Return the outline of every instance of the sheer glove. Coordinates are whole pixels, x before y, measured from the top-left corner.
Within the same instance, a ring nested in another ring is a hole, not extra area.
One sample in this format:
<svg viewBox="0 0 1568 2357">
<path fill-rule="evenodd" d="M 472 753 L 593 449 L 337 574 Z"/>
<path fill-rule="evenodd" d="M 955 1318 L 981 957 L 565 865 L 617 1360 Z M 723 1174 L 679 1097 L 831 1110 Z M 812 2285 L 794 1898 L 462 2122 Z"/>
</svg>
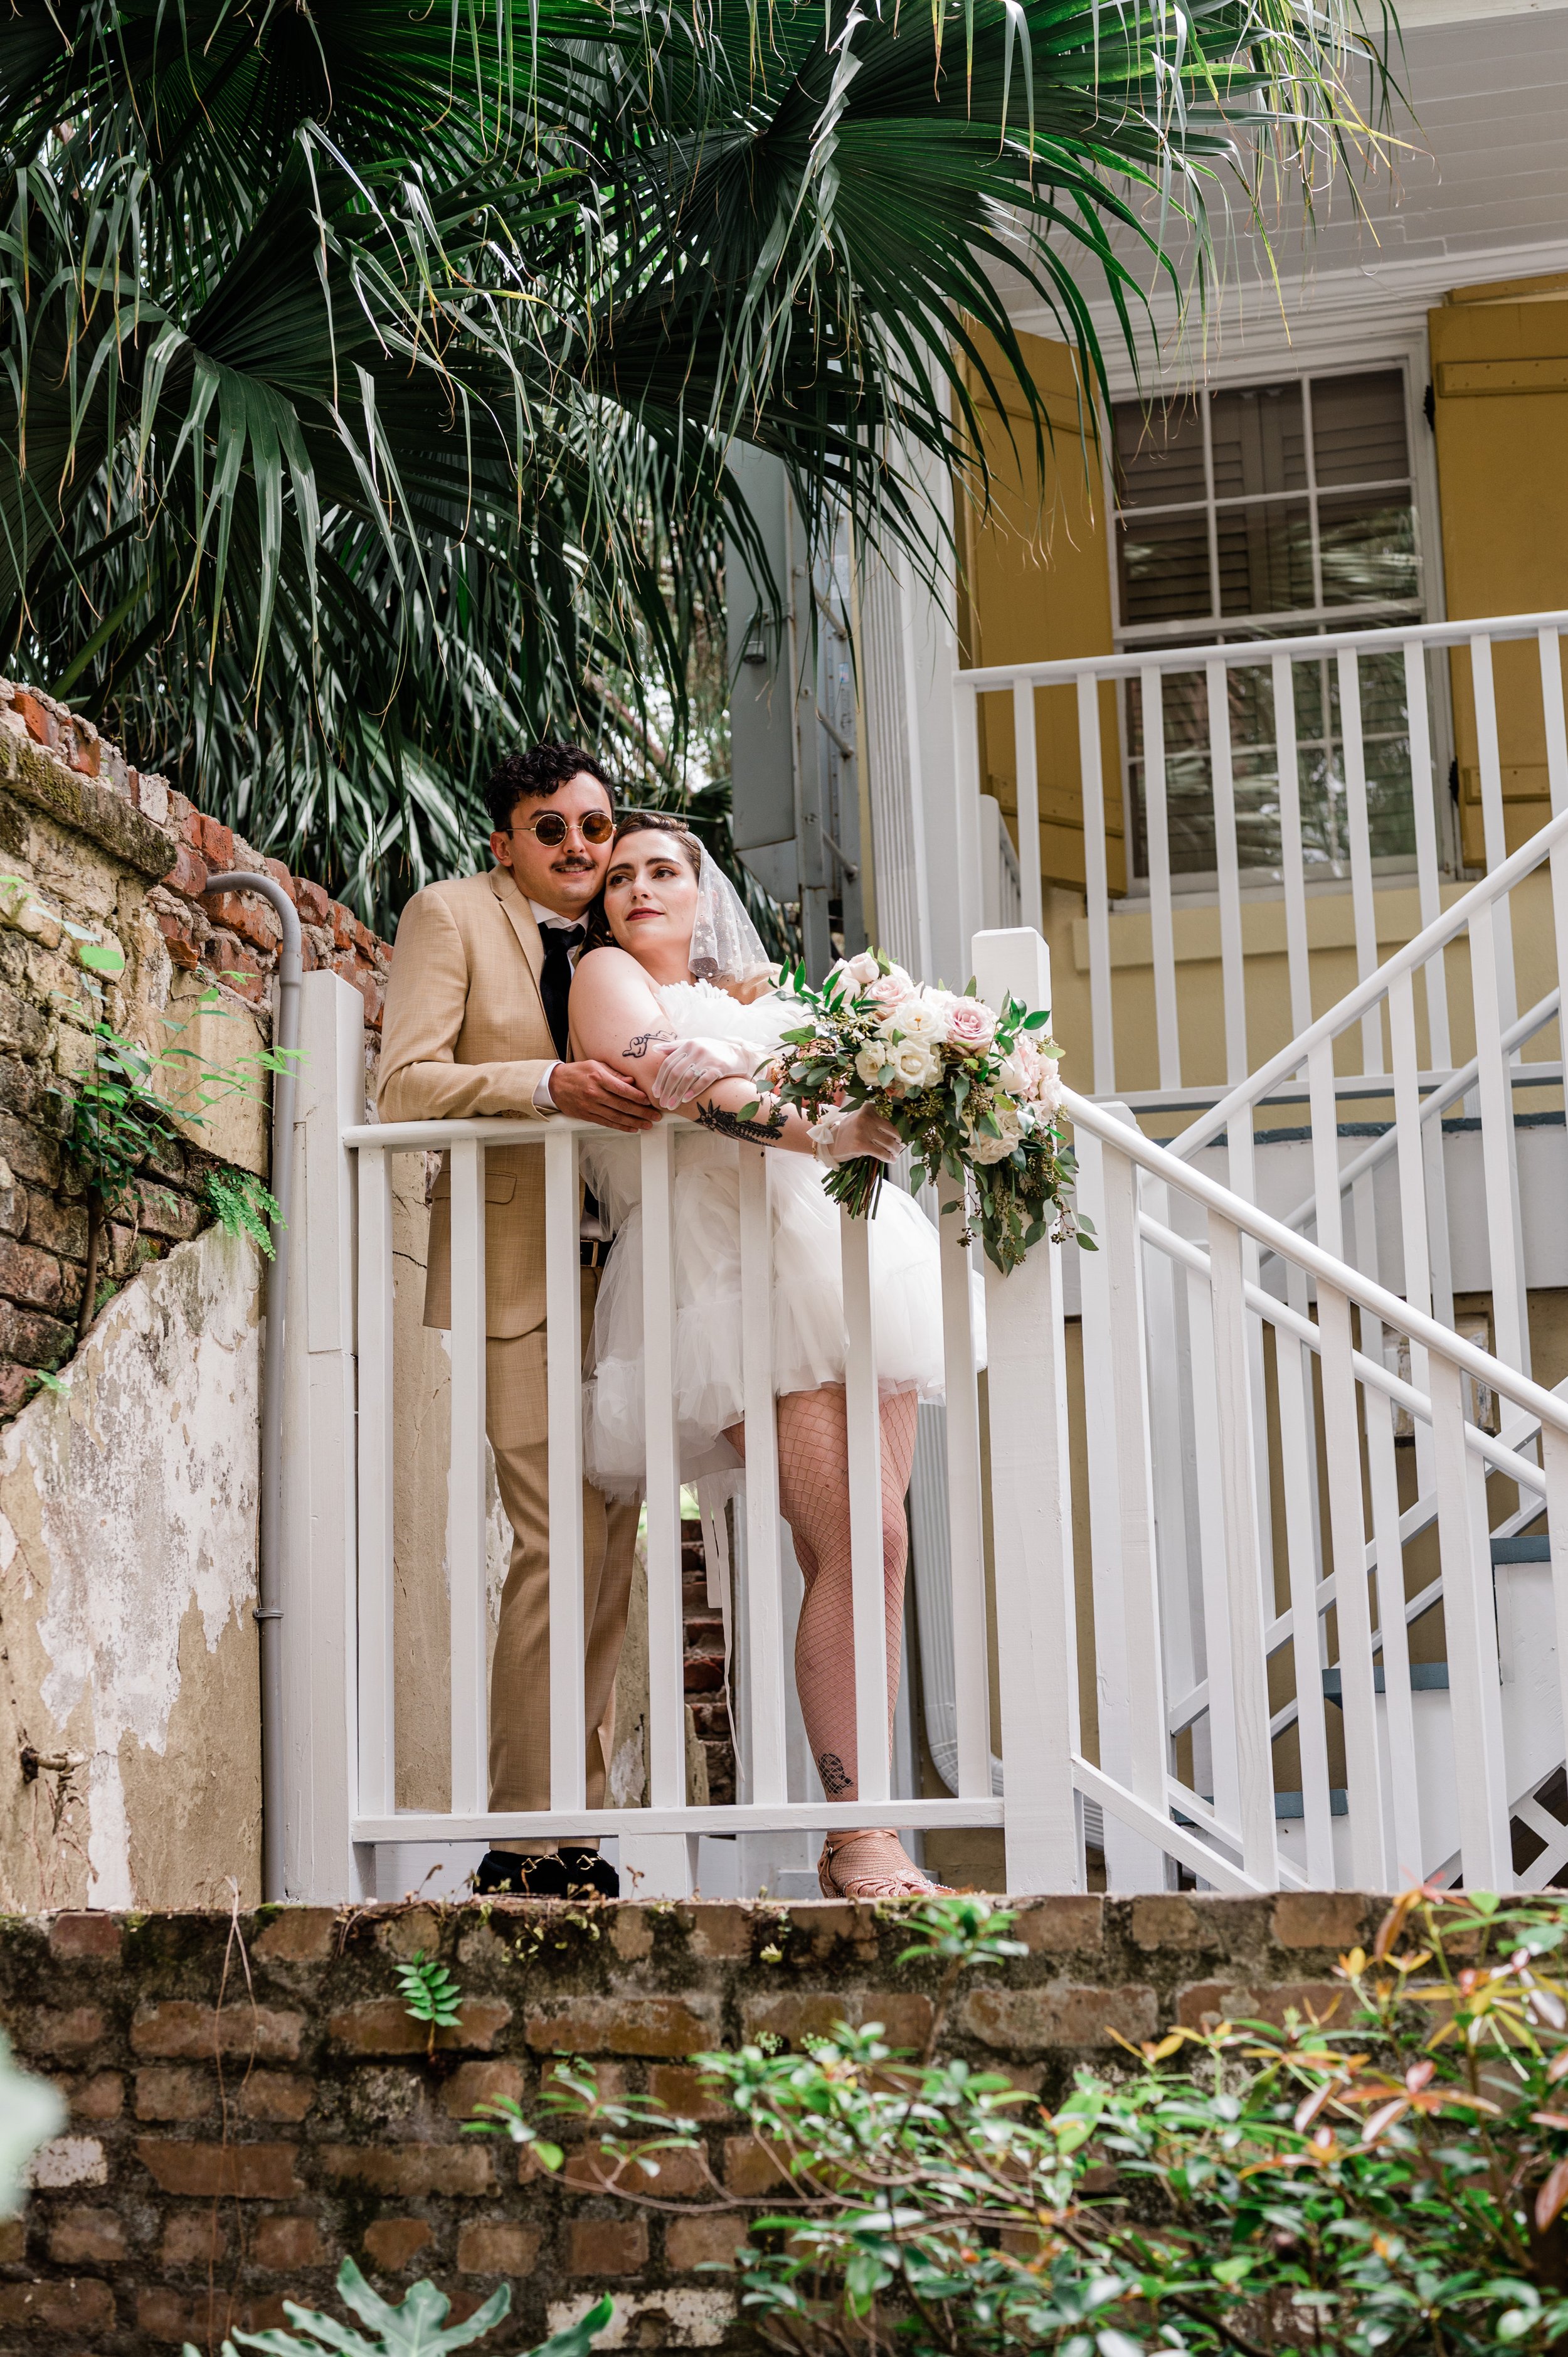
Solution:
<svg viewBox="0 0 1568 2357">
<path fill-rule="evenodd" d="M 655 1104 L 665 1110 L 675 1110 L 717 1081 L 736 1077 L 750 1080 L 762 1055 L 758 1043 L 696 1037 L 679 1039 L 669 1050 L 648 1083 L 648 1092 Z"/>
<path fill-rule="evenodd" d="M 817 1160 L 829 1168 L 865 1157 L 886 1162 L 896 1158 L 904 1144 L 895 1127 L 866 1106 L 853 1111 L 840 1110 L 826 1114 L 811 1130 Z"/>
</svg>

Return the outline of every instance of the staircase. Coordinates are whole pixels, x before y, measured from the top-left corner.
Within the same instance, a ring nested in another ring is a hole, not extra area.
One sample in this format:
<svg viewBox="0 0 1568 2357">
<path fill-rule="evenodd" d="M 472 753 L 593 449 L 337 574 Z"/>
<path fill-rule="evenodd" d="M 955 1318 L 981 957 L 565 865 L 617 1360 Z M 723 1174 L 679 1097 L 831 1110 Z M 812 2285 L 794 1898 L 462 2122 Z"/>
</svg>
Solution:
<svg viewBox="0 0 1568 2357">
<path fill-rule="evenodd" d="M 1069 1100 L 1080 1158 L 1079 1204 L 1097 1221 L 1103 1249 L 1079 1265 L 1099 1745 L 1080 1791 L 1105 1803 L 1109 1887 L 1157 1888 L 1179 1878 L 1234 1889 L 1294 1883 L 1386 1888 L 1414 1877 L 1490 1888 L 1568 1883 L 1568 1335 L 1559 1340 L 1555 1303 L 1568 1280 L 1568 1161 L 1559 992 L 1568 974 L 1568 741 L 1563 719 L 1563 615 L 1466 624 L 1394 642 L 1407 661 L 1421 926 L 1380 963 L 1363 776 L 1348 845 L 1359 981 L 1314 1019 L 1298 813 L 1283 789 L 1283 833 L 1297 856 L 1282 887 L 1294 1033 L 1251 1072 L 1245 1052 L 1261 959 L 1248 955 L 1233 826 L 1218 886 L 1228 1086 L 1186 1081 L 1168 862 L 1152 897 L 1160 1087 L 1117 1093 L 1113 1078 L 1135 1027 L 1115 980 L 1115 918 L 1089 901 L 1096 1097 Z M 1487 869 L 1467 887 L 1440 881 L 1431 791 L 1423 638 L 1462 647 L 1477 717 Z M 1490 674 L 1493 640 L 1529 637 L 1540 645 L 1541 726 L 1552 812 L 1524 841 L 1505 798 Z M 1227 664 L 1270 662 L 1282 727 L 1294 650 L 1173 651 L 1161 664 L 1209 669 L 1211 717 L 1228 729 Z M 1337 647 L 1341 701 L 1351 711 L 1365 635 Z M 1211 748 L 1220 845 L 1230 744 Z"/>
</svg>

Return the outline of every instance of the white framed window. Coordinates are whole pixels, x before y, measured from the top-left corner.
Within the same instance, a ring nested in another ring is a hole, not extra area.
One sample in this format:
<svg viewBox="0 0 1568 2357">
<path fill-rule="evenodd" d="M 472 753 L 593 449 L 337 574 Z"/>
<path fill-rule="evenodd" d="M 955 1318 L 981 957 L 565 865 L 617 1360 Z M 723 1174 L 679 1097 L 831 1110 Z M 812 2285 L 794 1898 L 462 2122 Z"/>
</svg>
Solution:
<svg viewBox="0 0 1568 2357">
<path fill-rule="evenodd" d="M 1251 382 L 1222 383 L 1153 404 L 1118 401 L 1112 410 L 1113 592 L 1117 649 L 1204 644 L 1373 628 L 1426 618 L 1410 375 L 1403 359 L 1351 367 L 1308 368 Z M 1326 883 L 1348 873 L 1337 668 L 1328 658 L 1294 665 L 1303 828 L 1309 869 Z M 1398 652 L 1361 662 L 1362 714 L 1373 858 L 1385 868 L 1409 865 L 1414 851 L 1402 661 Z M 1166 675 L 1165 726 L 1172 874 L 1196 883 L 1216 868 L 1206 692 L 1201 672 Z M 1272 682 L 1264 669 L 1233 673 L 1230 712 L 1240 862 L 1263 885 L 1279 867 L 1280 836 Z M 1124 739 L 1134 874 L 1145 875 L 1139 689 L 1127 688 Z"/>
</svg>

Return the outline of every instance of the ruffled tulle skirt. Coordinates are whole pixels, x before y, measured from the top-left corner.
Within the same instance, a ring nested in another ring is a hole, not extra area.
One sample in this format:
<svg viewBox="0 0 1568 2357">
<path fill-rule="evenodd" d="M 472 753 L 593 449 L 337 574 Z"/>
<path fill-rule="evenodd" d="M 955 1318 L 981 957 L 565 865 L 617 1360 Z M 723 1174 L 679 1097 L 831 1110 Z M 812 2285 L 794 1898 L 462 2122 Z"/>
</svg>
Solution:
<svg viewBox="0 0 1568 2357">
<path fill-rule="evenodd" d="M 744 1416 L 738 1158 L 736 1149 L 702 1132 L 681 1141 L 672 1189 L 675 1297 L 674 1396 L 682 1480 L 736 1469 L 739 1461 L 722 1436 Z M 846 1341 L 843 1303 L 839 1208 L 825 1195 L 819 1168 L 804 1158 L 776 1152 L 768 1157 L 773 1249 L 772 1369 L 775 1395 L 844 1382 Z M 644 1480 L 643 1237 L 640 1203 L 624 1211 L 599 1289 L 585 1405 L 585 1470 L 596 1486 L 612 1493 L 635 1493 Z M 943 1398 L 943 1352 L 939 1251 L 937 1232 L 913 1200 L 892 1183 L 884 1185 L 870 1231 L 877 1372 L 884 1395 L 909 1391 L 930 1402 Z M 974 1280 L 976 1336 L 983 1335 L 983 1295 Z"/>
</svg>

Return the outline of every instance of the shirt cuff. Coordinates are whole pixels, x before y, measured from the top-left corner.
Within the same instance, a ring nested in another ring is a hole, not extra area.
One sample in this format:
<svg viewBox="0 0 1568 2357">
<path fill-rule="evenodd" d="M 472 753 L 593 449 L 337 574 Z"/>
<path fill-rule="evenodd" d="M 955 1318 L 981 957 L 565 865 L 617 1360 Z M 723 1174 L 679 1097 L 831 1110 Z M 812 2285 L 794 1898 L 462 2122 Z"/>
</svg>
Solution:
<svg viewBox="0 0 1568 2357">
<path fill-rule="evenodd" d="M 533 1109 L 542 1112 L 553 1112 L 557 1110 L 551 1085 L 553 1073 L 557 1067 L 558 1060 L 549 1064 L 536 1083 L 532 1097 Z"/>
</svg>

